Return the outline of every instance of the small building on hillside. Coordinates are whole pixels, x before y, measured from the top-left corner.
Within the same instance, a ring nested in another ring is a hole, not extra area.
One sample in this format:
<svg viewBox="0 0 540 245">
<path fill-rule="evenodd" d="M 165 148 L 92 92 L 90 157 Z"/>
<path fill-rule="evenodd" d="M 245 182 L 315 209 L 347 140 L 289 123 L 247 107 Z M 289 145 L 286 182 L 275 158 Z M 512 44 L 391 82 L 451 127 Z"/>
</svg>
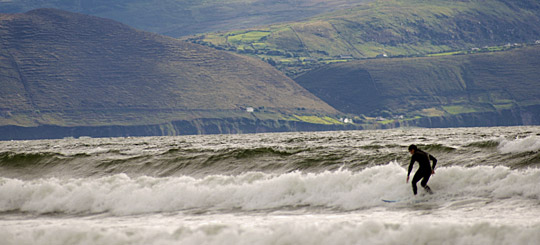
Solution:
<svg viewBox="0 0 540 245">
<path fill-rule="evenodd" d="M 340 118 L 339 121 L 345 123 L 349 123 L 353 124 L 354 123 L 352 119 L 348 118 Z"/>
</svg>

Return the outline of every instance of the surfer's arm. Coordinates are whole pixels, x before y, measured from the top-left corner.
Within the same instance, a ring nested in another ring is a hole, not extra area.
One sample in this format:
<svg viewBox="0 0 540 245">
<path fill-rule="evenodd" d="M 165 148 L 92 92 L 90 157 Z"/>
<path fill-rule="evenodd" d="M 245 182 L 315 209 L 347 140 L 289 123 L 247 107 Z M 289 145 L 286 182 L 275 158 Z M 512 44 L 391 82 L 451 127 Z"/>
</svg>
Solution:
<svg viewBox="0 0 540 245">
<path fill-rule="evenodd" d="M 437 160 L 434 156 L 430 154 L 429 157 L 433 162 L 432 167 L 432 171 L 436 170 L 435 169 L 436 163 L 437 165 Z"/>
<path fill-rule="evenodd" d="M 413 168 L 413 166 L 415 159 L 413 154 L 413 158 L 412 156 L 411 159 L 408 169 L 407 179 L 408 179 Z"/>
</svg>

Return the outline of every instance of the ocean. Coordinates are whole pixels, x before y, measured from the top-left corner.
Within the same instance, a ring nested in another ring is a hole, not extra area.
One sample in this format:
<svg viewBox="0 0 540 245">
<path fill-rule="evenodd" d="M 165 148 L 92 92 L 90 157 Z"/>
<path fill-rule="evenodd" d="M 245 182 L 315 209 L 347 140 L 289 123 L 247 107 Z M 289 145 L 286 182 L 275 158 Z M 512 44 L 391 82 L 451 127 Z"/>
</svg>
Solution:
<svg viewBox="0 0 540 245">
<path fill-rule="evenodd" d="M 456 128 L 436 129 L 406 128 L 379 130 L 155 137 L 117 138 L 69 138 L 58 140 L 0 141 L 0 245 L 52 244 L 348 244 L 540 244 L 540 126 L 520 127 Z M 418 196 L 413 196 L 410 183 L 405 183 L 410 156 L 406 147 L 413 143 L 438 159 L 437 167 L 429 182 L 434 194 L 430 195 L 420 188 Z M 396 201 L 387 204 L 383 199 Z"/>
</svg>

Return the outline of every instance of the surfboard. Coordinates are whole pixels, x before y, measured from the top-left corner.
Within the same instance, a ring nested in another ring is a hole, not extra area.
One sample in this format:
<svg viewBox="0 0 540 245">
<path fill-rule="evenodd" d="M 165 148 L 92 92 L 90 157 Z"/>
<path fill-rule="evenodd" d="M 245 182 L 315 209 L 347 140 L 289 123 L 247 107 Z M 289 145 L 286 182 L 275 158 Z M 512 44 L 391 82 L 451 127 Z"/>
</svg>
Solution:
<svg viewBox="0 0 540 245">
<path fill-rule="evenodd" d="M 393 203 L 401 201 L 399 200 L 393 200 L 381 199 L 382 201 L 388 203 Z"/>
<path fill-rule="evenodd" d="M 428 203 L 430 201 L 427 199 L 401 199 L 395 200 L 381 199 L 383 202 L 388 203 L 398 203 L 413 204 L 415 205 Z"/>
<path fill-rule="evenodd" d="M 418 203 L 425 202 L 431 199 L 432 198 L 428 198 L 434 193 L 428 193 L 430 194 L 425 193 L 417 196 L 401 198 L 402 199 L 381 199 L 383 202 L 388 203 L 392 203 L 405 202 L 410 201 L 414 203 Z"/>
</svg>

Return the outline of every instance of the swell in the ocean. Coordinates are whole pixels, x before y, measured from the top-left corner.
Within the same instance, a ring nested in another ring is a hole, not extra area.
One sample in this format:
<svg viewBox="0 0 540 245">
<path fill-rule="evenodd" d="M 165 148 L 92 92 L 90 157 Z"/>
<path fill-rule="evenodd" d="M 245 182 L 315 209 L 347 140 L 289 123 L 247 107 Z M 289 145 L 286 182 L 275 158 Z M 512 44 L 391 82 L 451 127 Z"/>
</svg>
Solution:
<svg viewBox="0 0 540 245">
<path fill-rule="evenodd" d="M 287 138 L 280 135 L 274 140 L 251 142 L 241 145 L 237 143 L 211 143 L 205 144 L 172 138 L 142 138 L 131 146 L 123 144 L 114 144 L 104 139 L 88 139 L 92 144 L 72 146 L 74 142 L 81 144 L 80 140 L 63 140 L 46 142 L 52 146 L 37 149 L 13 148 L 0 153 L 0 176 L 25 179 L 56 177 L 71 177 L 75 178 L 100 177 L 118 174 L 126 174 L 132 177 L 141 176 L 166 177 L 188 175 L 198 177 L 216 174 L 238 175 L 247 172 L 284 173 L 296 171 L 317 173 L 342 169 L 358 171 L 371 167 L 386 164 L 392 161 L 397 162 L 406 168 L 409 158 L 406 149 L 409 143 L 389 140 L 365 140 L 363 135 L 357 133 L 348 138 L 342 137 L 308 137 Z M 418 146 L 440 159 L 439 166 L 505 166 L 515 169 L 537 167 L 540 163 L 540 136 L 531 136 L 510 139 L 502 137 L 474 141 L 452 142 L 431 142 L 426 139 L 420 139 Z M 159 144 L 151 143 L 159 140 L 164 141 Z"/>
</svg>

